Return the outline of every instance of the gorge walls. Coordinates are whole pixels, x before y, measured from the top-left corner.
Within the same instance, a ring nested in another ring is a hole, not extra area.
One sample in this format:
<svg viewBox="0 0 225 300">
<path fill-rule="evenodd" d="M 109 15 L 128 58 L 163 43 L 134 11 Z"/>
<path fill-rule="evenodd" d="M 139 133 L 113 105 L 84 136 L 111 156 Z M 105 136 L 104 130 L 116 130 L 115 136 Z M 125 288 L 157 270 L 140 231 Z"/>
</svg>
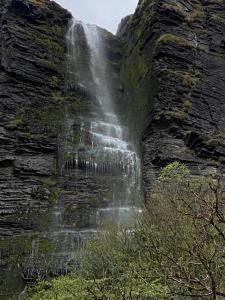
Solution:
<svg viewBox="0 0 225 300">
<path fill-rule="evenodd" d="M 154 179 L 160 167 L 174 160 L 179 160 L 186 164 L 197 174 L 216 174 L 218 170 L 222 168 L 224 164 L 225 145 L 224 141 L 225 135 L 225 104 L 224 100 L 225 84 L 224 74 L 225 70 L 225 21 L 224 16 L 225 6 L 224 1 L 216 0 L 180 0 L 176 1 L 170 0 L 140 0 L 135 14 L 128 17 L 121 23 L 118 34 L 124 44 L 124 56 L 121 77 L 126 89 L 130 91 L 132 98 L 125 107 L 130 119 L 130 126 L 136 127 L 136 123 L 140 124 L 139 129 L 142 135 L 141 142 L 143 161 L 143 178 L 146 192 Z"/>
</svg>

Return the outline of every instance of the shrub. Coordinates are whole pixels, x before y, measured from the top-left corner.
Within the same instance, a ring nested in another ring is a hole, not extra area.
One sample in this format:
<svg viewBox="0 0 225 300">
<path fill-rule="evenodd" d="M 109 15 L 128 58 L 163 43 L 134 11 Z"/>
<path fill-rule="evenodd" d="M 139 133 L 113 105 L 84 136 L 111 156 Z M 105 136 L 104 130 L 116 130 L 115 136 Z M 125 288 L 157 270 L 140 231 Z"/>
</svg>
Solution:
<svg viewBox="0 0 225 300">
<path fill-rule="evenodd" d="M 183 164 L 177 161 L 174 162 L 169 164 L 163 168 L 160 174 L 159 179 L 161 181 L 169 180 L 173 179 L 177 180 L 181 180 L 187 176 L 190 175 L 190 172 L 186 165 Z"/>
</svg>

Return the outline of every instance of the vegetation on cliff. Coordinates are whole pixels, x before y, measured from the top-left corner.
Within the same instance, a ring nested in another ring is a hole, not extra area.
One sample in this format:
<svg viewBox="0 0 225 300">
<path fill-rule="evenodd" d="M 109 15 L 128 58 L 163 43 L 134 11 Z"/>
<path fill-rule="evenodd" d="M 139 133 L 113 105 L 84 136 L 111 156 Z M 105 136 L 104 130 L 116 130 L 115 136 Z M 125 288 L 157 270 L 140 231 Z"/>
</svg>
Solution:
<svg viewBox="0 0 225 300">
<path fill-rule="evenodd" d="M 163 168 L 156 182 L 152 188 L 151 197 L 144 210 L 144 215 L 133 232 L 129 232 L 125 230 L 121 232 L 111 229 L 105 232 L 102 239 L 89 242 L 86 247 L 79 268 L 74 270 L 74 274 L 70 277 L 60 277 L 49 282 L 42 282 L 33 289 L 30 296 L 30 300 L 43 299 L 178 299 L 185 297 L 201 299 L 217 299 L 225 297 L 225 288 L 223 276 L 225 269 L 224 251 L 225 243 L 225 218 L 223 180 L 206 177 L 191 177 L 189 170 L 185 165 L 175 162 Z"/>
</svg>

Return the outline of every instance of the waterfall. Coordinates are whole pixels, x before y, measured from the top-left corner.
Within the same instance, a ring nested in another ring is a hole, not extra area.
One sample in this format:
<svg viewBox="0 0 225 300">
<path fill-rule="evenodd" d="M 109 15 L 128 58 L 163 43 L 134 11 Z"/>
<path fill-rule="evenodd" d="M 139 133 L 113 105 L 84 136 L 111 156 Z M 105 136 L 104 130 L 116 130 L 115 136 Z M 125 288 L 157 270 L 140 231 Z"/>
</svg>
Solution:
<svg viewBox="0 0 225 300">
<path fill-rule="evenodd" d="M 71 143 L 66 142 L 64 150 L 69 158 L 65 162 L 65 170 L 78 169 L 84 170 L 88 173 L 95 174 L 109 175 L 118 177 L 115 181 L 111 180 L 111 193 L 108 207 L 99 209 L 96 214 L 98 220 L 110 218 L 119 220 L 130 219 L 130 214 L 140 212 L 137 208 L 140 192 L 140 161 L 134 146 L 131 141 L 129 129 L 125 121 L 122 122 L 116 111 L 114 96 L 111 87 L 110 77 L 111 71 L 107 58 L 101 31 L 96 25 L 83 24 L 82 22 L 73 20 L 68 33 L 68 58 L 67 65 L 68 69 L 67 84 L 67 92 L 70 93 L 81 88 L 86 92 L 95 104 L 95 108 L 91 115 L 87 118 L 82 120 L 80 128 L 80 139 L 78 144 L 71 146 Z M 73 125 L 73 121 L 68 114 L 67 127 L 67 131 L 70 136 L 69 141 L 74 136 Z M 84 52 L 85 44 L 87 53 L 82 59 L 82 49 Z M 121 187 L 117 188 L 119 183 Z"/>
<path fill-rule="evenodd" d="M 136 216 L 142 213 L 140 206 L 140 161 L 135 147 L 131 141 L 131 136 L 126 121 L 117 112 L 115 97 L 112 87 L 111 75 L 112 71 L 106 53 L 101 29 L 93 25 L 86 25 L 80 22 L 73 21 L 68 31 L 67 38 L 68 45 L 65 102 L 65 120 L 64 128 L 58 139 L 59 143 L 58 147 L 59 157 L 58 165 L 60 170 L 59 182 L 60 196 L 49 214 L 50 225 L 34 239 L 26 272 L 27 278 L 33 278 L 38 275 L 44 276 L 65 274 L 71 267 L 70 261 L 73 260 L 73 264 L 79 264 L 79 259 L 82 254 L 82 249 L 88 239 L 98 238 L 103 231 L 101 226 L 110 223 L 129 229 L 133 228 Z M 46 248 L 51 250 L 43 254 L 43 241 Z"/>
</svg>

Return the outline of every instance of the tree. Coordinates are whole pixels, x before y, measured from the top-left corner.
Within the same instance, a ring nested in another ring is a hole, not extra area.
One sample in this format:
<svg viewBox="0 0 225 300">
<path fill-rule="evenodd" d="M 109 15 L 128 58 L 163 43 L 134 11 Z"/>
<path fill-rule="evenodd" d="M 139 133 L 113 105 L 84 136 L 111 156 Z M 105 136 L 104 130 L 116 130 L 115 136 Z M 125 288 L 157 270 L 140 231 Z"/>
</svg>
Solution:
<svg viewBox="0 0 225 300">
<path fill-rule="evenodd" d="M 151 267 L 151 272 L 154 276 L 164 279 L 165 284 L 169 287 L 172 295 L 185 296 L 192 298 L 211 299 L 216 299 L 225 298 L 225 282 L 224 278 L 225 270 L 225 213 L 224 182 L 223 178 L 215 179 L 204 177 L 197 177 L 191 176 L 186 167 L 179 163 L 175 163 L 163 169 L 158 180 L 152 188 L 151 197 L 146 210 L 145 216 L 137 233 L 137 240 L 140 244 L 140 248 L 145 252 L 144 256 Z"/>
</svg>

